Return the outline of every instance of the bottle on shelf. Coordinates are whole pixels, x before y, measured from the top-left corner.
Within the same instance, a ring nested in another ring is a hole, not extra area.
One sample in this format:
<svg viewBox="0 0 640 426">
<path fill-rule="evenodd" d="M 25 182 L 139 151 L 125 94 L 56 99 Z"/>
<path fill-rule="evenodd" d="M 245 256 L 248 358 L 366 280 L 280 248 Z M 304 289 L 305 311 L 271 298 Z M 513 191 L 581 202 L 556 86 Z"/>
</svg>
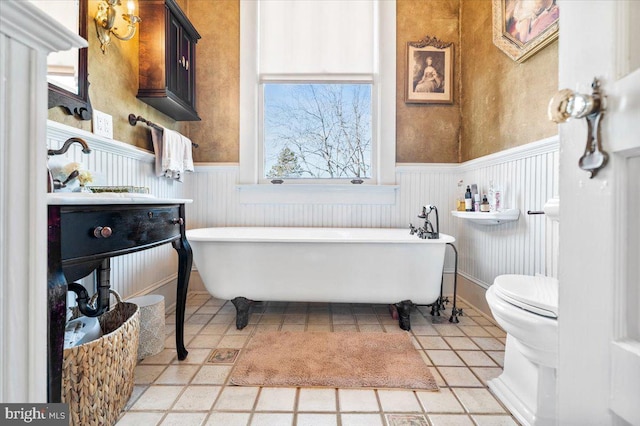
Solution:
<svg viewBox="0 0 640 426">
<path fill-rule="evenodd" d="M 473 211 L 478 212 L 480 211 L 480 195 L 477 193 L 476 193 L 472 195 L 474 195 Z"/>
<path fill-rule="evenodd" d="M 459 180 L 457 184 L 458 188 L 458 197 L 456 201 L 456 210 L 459 211 L 465 211 L 464 192 L 462 192 L 463 184 L 463 180 Z"/>
<path fill-rule="evenodd" d="M 472 196 L 470 186 L 467 186 L 465 194 L 465 211 L 469 211 L 468 212 L 472 211 L 473 206 L 472 203 Z"/>
<path fill-rule="evenodd" d="M 483 199 L 480 205 L 480 212 L 489 212 L 490 210 L 490 205 L 488 201 L 487 196 L 488 195 L 484 194 Z"/>
</svg>

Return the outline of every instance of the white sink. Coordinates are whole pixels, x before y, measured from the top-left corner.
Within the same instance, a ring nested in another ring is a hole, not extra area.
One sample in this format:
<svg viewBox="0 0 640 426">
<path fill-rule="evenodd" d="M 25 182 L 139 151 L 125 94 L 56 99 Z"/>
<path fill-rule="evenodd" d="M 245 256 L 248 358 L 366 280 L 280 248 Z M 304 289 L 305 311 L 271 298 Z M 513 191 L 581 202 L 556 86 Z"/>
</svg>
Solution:
<svg viewBox="0 0 640 426">
<path fill-rule="evenodd" d="M 164 198 L 158 198 L 152 194 L 132 193 L 121 193 L 105 192 L 97 193 L 75 192 L 58 192 L 47 194 L 47 205 L 76 205 L 99 204 L 107 205 L 112 204 L 184 204 L 191 203 L 192 199 Z"/>
</svg>

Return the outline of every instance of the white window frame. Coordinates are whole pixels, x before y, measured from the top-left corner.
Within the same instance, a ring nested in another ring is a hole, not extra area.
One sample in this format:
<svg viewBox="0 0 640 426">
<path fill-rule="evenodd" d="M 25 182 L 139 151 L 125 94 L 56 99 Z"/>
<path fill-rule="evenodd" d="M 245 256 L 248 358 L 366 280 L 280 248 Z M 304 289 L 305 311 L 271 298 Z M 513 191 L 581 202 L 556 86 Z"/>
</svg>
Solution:
<svg viewBox="0 0 640 426">
<path fill-rule="evenodd" d="M 372 90 L 372 137 L 373 141 L 372 164 L 372 178 L 361 185 L 350 185 L 354 187 L 369 187 L 367 191 L 353 190 L 371 195 L 374 186 L 395 196 L 395 156 L 396 50 L 396 1 L 380 0 L 378 4 L 378 13 L 376 17 L 379 22 L 375 43 L 379 46 L 375 53 L 376 62 Z M 260 189 L 254 186 L 268 187 L 277 186 L 270 183 L 260 183 L 262 139 L 260 134 L 261 122 L 262 82 L 258 73 L 258 57 L 255 53 L 259 48 L 258 29 L 258 2 L 253 0 L 240 0 L 240 118 L 239 187 L 241 193 L 252 194 L 260 193 Z M 278 186 L 283 187 L 296 186 L 295 192 L 332 191 L 335 187 L 341 185 L 333 180 L 317 180 L 322 183 L 291 184 L 287 183 Z M 357 76 L 344 76 L 353 81 L 362 80 Z M 277 190 L 286 194 L 287 189 Z M 273 193 L 273 189 L 268 189 L 267 193 Z M 284 79 L 293 82 L 297 79 Z M 339 192 L 344 193 L 344 186 Z M 320 81 L 326 81 L 326 77 Z"/>
</svg>

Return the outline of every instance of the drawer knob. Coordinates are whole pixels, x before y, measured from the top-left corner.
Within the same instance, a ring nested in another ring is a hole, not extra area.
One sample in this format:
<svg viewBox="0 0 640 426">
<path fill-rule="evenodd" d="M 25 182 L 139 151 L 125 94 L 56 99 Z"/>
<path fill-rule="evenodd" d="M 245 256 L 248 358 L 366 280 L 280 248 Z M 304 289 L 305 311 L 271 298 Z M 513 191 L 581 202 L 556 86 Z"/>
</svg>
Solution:
<svg viewBox="0 0 640 426">
<path fill-rule="evenodd" d="M 112 234 L 112 229 L 109 227 L 105 227 L 97 226 L 93 231 L 93 235 L 97 238 L 109 238 Z"/>
<path fill-rule="evenodd" d="M 171 221 L 171 223 L 175 225 L 176 224 L 183 225 L 184 223 L 184 222 L 183 218 L 173 218 Z"/>
</svg>

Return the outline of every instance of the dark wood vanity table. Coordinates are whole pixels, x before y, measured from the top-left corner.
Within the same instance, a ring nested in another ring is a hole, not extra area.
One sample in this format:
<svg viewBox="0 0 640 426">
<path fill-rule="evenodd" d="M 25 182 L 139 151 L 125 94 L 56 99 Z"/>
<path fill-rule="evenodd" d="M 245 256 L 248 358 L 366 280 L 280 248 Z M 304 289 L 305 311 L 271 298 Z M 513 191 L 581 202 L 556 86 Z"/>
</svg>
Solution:
<svg viewBox="0 0 640 426">
<path fill-rule="evenodd" d="M 179 260 L 178 269 L 176 311 L 176 349 L 180 360 L 185 359 L 188 353 L 184 345 L 184 319 L 186 298 L 192 263 L 192 252 L 185 235 L 185 204 L 192 200 L 163 200 L 154 198 L 128 197 L 124 194 L 119 197 L 99 197 L 100 194 L 88 194 L 89 203 L 79 195 L 66 198 L 57 194 L 48 194 L 52 196 L 48 201 L 48 395 L 48 402 L 60 402 L 66 308 L 67 284 L 98 270 L 98 282 L 108 286 L 109 274 L 109 258 L 144 250 L 170 242 L 177 252 Z"/>
</svg>

